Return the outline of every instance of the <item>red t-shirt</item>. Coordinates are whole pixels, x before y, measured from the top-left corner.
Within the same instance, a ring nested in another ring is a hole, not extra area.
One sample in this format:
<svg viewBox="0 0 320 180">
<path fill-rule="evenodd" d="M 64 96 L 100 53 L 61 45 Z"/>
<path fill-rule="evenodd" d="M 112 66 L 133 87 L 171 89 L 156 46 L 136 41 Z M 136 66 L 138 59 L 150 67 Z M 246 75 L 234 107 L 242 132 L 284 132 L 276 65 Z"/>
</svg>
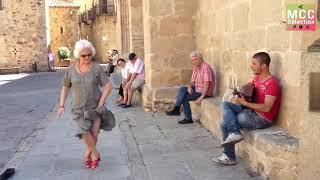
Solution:
<svg viewBox="0 0 320 180">
<path fill-rule="evenodd" d="M 261 104 L 264 103 L 265 97 L 266 96 L 271 96 L 276 97 L 276 99 L 270 111 L 268 112 L 263 112 L 255 110 L 255 111 L 267 120 L 270 120 L 268 121 L 272 122 L 278 113 L 280 108 L 281 98 L 281 93 L 279 81 L 276 77 L 272 76 L 267 79 L 263 81 L 261 81 L 259 80 L 259 76 L 256 76 L 253 81 L 252 83 L 254 84 L 255 90 L 255 103 Z"/>
</svg>

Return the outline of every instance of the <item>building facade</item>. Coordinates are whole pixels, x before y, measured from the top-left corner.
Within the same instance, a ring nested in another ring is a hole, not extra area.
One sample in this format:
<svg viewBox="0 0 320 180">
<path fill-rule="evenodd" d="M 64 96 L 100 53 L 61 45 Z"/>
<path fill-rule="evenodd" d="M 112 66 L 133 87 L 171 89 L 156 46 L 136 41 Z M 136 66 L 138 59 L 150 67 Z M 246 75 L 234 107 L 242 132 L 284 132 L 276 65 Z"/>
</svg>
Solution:
<svg viewBox="0 0 320 180">
<path fill-rule="evenodd" d="M 75 43 L 79 38 L 78 13 L 80 7 L 81 6 L 71 1 L 70 2 L 59 0 L 49 0 L 49 10 L 50 32 L 50 47 L 51 51 L 55 54 L 55 66 L 59 66 L 59 58 L 57 53 L 59 47 L 67 47 L 71 53 L 71 57 L 74 55 L 72 54 Z"/>
<path fill-rule="evenodd" d="M 46 38 L 46 34 L 45 0 L 39 0 L 35 1 L 33 0 L 17 1 L 1 0 L 0 9 L 0 20 L 1 18 L 0 27 L 0 68 L 4 73 L 17 72 L 29 72 L 34 70 L 32 64 L 37 63 L 37 70 L 42 71 L 47 71 L 48 69 L 47 53 Z M 25 7 L 22 12 L 21 7 Z"/>
</svg>

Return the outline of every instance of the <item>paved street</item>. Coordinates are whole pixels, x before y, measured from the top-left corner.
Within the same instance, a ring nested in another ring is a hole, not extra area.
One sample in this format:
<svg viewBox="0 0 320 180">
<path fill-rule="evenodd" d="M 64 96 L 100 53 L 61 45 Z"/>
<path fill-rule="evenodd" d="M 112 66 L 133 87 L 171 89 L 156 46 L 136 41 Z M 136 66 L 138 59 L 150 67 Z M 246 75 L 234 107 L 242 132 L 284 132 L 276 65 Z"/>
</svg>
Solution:
<svg viewBox="0 0 320 180">
<path fill-rule="evenodd" d="M 37 127 L 42 121 L 47 119 L 46 116 L 52 109 L 57 102 L 58 98 L 58 93 L 60 90 L 61 79 L 63 75 L 63 72 L 58 73 L 40 72 L 42 73 L 26 74 L 0 75 L 0 168 L 6 163 L 13 153 L 17 152 L 17 148 L 24 140 L 28 141 L 28 138 L 36 131 Z"/>
<path fill-rule="evenodd" d="M 257 180 L 263 178 L 257 177 L 251 177 L 247 166 L 242 162 L 235 166 L 224 166 L 216 164 L 210 159 L 221 154 L 221 148 L 219 148 L 219 140 L 214 139 L 211 134 L 198 123 L 186 125 L 178 125 L 177 121 L 183 117 L 169 117 L 162 113 L 144 112 L 142 108 L 135 102 L 134 107 L 127 109 L 123 109 L 117 106 L 113 103 L 116 99 L 116 91 L 113 91 L 111 96 L 109 97 L 107 107 L 113 111 L 117 118 L 118 126 L 111 132 L 101 132 L 99 139 L 98 148 L 101 152 L 101 164 L 98 169 L 90 170 L 83 167 L 82 163 L 84 148 L 84 144 L 79 140 L 73 136 L 71 122 L 70 105 L 70 99 L 68 99 L 66 113 L 57 121 L 56 116 L 57 105 L 52 112 L 47 113 L 47 120 L 41 123 L 30 139 L 31 143 L 25 143 L 19 147 L 19 150 L 10 160 L 6 167 L 16 167 L 16 173 L 12 179 L 15 180 L 45 180 L 58 179 L 93 180 L 97 179 L 110 180 L 126 180 L 130 179 L 143 180 L 217 180 Z"/>
</svg>

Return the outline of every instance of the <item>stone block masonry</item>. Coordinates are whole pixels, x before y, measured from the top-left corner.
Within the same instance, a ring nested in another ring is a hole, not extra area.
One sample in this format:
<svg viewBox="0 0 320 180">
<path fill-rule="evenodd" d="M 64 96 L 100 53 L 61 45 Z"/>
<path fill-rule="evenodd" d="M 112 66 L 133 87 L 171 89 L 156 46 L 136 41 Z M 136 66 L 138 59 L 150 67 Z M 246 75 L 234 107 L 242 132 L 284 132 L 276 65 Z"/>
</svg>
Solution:
<svg viewBox="0 0 320 180">
<path fill-rule="evenodd" d="M 45 15 L 45 6 L 44 1 L 39 2 L 30 0 L 24 1 L 5 1 L 2 10 L 0 10 L 0 58 L 0 68 L 19 68 L 21 72 L 25 72 L 32 71 L 32 63 L 36 61 L 39 72 L 48 70 L 47 55 L 46 38 Z M 20 8 L 23 7 L 23 10 Z"/>
</svg>

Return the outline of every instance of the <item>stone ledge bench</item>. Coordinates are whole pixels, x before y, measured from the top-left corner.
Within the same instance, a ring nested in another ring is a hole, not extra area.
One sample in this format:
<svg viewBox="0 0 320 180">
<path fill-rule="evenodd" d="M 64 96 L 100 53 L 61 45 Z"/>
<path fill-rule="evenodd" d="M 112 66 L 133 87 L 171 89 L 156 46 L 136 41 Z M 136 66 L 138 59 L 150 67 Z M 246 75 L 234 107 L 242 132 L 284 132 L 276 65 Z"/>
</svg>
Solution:
<svg viewBox="0 0 320 180">
<path fill-rule="evenodd" d="M 122 76 L 121 72 L 114 71 L 116 72 L 111 73 L 109 79 L 111 82 L 113 86 L 113 88 L 117 89 L 117 90 L 119 89 L 122 82 Z M 143 87 L 140 87 L 139 89 L 135 91 L 133 97 L 132 101 L 140 105 L 142 105 L 143 99 L 142 95 L 143 91 Z"/>
<path fill-rule="evenodd" d="M 113 86 L 113 88 L 119 89 L 122 82 L 122 76 L 121 72 L 114 72 L 112 73 L 111 73 L 109 78 Z"/>
<path fill-rule="evenodd" d="M 268 177 L 273 180 L 293 180 L 297 179 L 298 149 L 299 142 L 298 139 L 291 136 L 283 129 L 276 126 L 265 129 L 248 131 L 243 131 L 244 140 L 236 145 L 237 156 L 239 156 L 248 162 L 253 171 L 257 172 L 262 175 Z M 220 105 L 222 98 L 216 97 L 214 98 L 207 98 L 202 101 L 201 105 L 191 102 L 191 107 L 193 118 L 196 120 L 200 120 L 201 124 L 211 132 L 218 138 L 221 139 L 220 121 L 221 119 Z"/>
<path fill-rule="evenodd" d="M 0 75 L 11 74 L 19 74 L 20 70 L 20 68 L 18 67 L 13 67 L 9 68 L 0 68 Z"/>
</svg>

